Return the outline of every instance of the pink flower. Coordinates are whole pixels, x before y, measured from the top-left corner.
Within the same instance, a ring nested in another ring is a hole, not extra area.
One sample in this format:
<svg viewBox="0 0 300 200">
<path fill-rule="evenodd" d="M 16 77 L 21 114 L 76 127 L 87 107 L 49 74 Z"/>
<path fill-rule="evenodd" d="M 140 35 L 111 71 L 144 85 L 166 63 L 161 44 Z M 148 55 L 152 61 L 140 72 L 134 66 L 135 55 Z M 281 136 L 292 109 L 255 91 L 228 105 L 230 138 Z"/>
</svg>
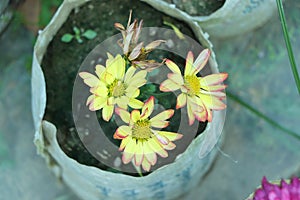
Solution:
<svg viewBox="0 0 300 200">
<path fill-rule="evenodd" d="M 295 177 L 291 179 L 288 184 L 285 180 L 282 179 L 280 183 L 276 184 L 271 183 L 265 178 L 267 177 L 263 177 L 262 182 L 261 188 L 257 189 L 254 194 L 253 197 L 247 199 L 250 200 L 300 200 L 300 182 L 299 178 Z"/>
</svg>

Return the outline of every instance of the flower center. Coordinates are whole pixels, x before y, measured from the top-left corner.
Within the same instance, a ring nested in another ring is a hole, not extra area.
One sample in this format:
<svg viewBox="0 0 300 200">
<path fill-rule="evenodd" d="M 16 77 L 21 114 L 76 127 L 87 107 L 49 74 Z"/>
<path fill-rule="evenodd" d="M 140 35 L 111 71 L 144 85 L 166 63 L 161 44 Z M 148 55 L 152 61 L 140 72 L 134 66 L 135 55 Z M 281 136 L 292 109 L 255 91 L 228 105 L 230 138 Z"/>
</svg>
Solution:
<svg viewBox="0 0 300 200">
<path fill-rule="evenodd" d="M 122 81 L 115 79 L 111 84 L 107 86 L 108 90 L 108 96 L 111 97 L 111 96 L 116 97 L 120 97 L 124 95 L 125 94 L 126 86 Z"/>
<path fill-rule="evenodd" d="M 192 96 L 200 94 L 200 91 L 201 87 L 200 82 L 197 76 L 193 75 L 191 76 L 186 76 L 184 77 L 185 85 L 188 90 L 188 94 L 191 96 Z"/>
<path fill-rule="evenodd" d="M 143 119 L 145 120 L 139 120 L 135 123 L 134 123 L 132 131 L 132 137 L 133 137 L 137 139 L 149 139 L 151 137 L 152 133 L 150 127 L 150 121 L 147 119 Z"/>
</svg>

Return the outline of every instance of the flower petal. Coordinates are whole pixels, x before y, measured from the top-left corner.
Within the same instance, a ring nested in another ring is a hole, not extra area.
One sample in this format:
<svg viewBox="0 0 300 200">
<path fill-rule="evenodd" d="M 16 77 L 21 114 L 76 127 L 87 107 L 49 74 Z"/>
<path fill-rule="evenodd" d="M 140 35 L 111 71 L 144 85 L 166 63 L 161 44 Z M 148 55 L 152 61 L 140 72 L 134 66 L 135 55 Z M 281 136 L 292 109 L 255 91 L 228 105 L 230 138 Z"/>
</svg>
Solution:
<svg viewBox="0 0 300 200">
<path fill-rule="evenodd" d="M 119 148 L 119 151 L 123 151 L 126 146 L 129 142 L 130 140 L 131 142 L 132 138 L 131 136 L 127 136 L 126 138 L 122 139 L 122 141 Z"/>
<path fill-rule="evenodd" d="M 137 141 L 137 142 L 135 154 L 134 158 L 135 164 L 136 166 L 140 166 L 142 163 L 144 158 L 143 147 L 143 142 L 140 140 Z"/>
<path fill-rule="evenodd" d="M 132 129 L 129 126 L 123 125 L 119 127 L 116 131 L 113 136 L 114 139 L 123 139 L 125 138 L 132 133 Z"/>
<path fill-rule="evenodd" d="M 194 123 L 195 119 L 195 117 L 193 113 L 192 109 L 191 105 L 192 107 L 191 103 L 188 102 L 187 105 L 187 111 L 189 123 L 189 125 L 192 125 Z"/>
<path fill-rule="evenodd" d="M 141 116 L 140 115 L 140 111 L 138 110 L 134 110 L 131 112 L 130 119 L 133 123 L 134 123 L 139 120 L 140 120 Z"/>
<path fill-rule="evenodd" d="M 90 87 L 94 87 L 98 86 L 98 85 L 100 81 L 96 76 L 90 73 L 86 72 L 80 72 L 79 75 L 84 81 L 84 83 Z"/>
<path fill-rule="evenodd" d="M 174 91 L 180 89 L 180 85 L 176 84 L 176 83 L 169 79 L 165 80 L 165 81 L 161 83 L 160 88 L 161 91 L 165 92 Z"/>
<path fill-rule="evenodd" d="M 148 44 L 145 48 L 146 51 L 151 51 L 152 50 L 161 44 L 162 43 L 167 41 L 161 40 L 156 40 Z"/>
<path fill-rule="evenodd" d="M 216 97 L 211 95 L 204 94 L 200 94 L 199 96 L 206 107 L 212 109 L 217 110 L 221 110 L 226 108 L 226 104 L 225 104 L 220 100 Z"/>
<path fill-rule="evenodd" d="M 164 149 L 163 148 L 160 144 L 158 140 L 155 138 L 150 138 L 149 140 L 148 138 L 148 143 L 151 149 L 162 157 L 164 158 L 168 156 L 168 154 L 166 150 Z"/>
<path fill-rule="evenodd" d="M 97 95 L 98 96 L 106 97 L 108 93 L 107 87 L 104 85 L 105 86 L 94 87 L 90 89 L 90 92 Z M 101 81 L 100 83 L 102 83 Z"/>
<path fill-rule="evenodd" d="M 128 104 L 131 108 L 138 109 L 142 108 L 144 104 L 143 102 L 137 99 L 132 98 L 129 100 L 129 104 Z"/>
<path fill-rule="evenodd" d="M 166 145 L 162 145 L 164 149 L 168 150 L 172 150 L 175 149 L 176 145 L 172 142 L 171 141 Z"/>
<path fill-rule="evenodd" d="M 175 132 L 163 131 L 159 131 L 158 134 L 163 136 L 167 138 L 169 139 L 167 140 L 173 141 L 181 139 L 183 136 L 182 134 L 174 133 Z"/>
<path fill-rule="evenodd" d="M 135 153 L 137 145 L 136 144 L 136 140 L 132 138 L 131 139 L 126 146 L 123 153 L 122 160 L 124 164 L 128 164 L 132 159 Z"/>
<path fill-rule="evenodd" d="M 130 120 L 130 113 L 128 111 L 121 108 L 116 107 L 115 109 L 115 113 L 118 115 L 119 115 L 122 120 L 123 121 L 128 124 Z"/>
<path fill-rule="evenodd" d="M 228 76 L 228 74 L 226 73 L 220 73 L 216 74 L 211 74 L 206 76 L 202 78 L 201 78 L 200 82 L 201 86 L 206 86 L 215 85 L 220 83 L 224 81 Z"/>
<path fill-rule="evenodd" d="M 192 52 L 190 50 L 187 55 L 185 68 L 184 72 L 184 76 L 194 75 L 193 74 L 193 65 L 194 57 Z"/>
<path fill-rule="evenodd" d="M 142 47 L 143 47 L 143 42 L 140 43 L 136 46 L 134 48 L 131 52 L 128 58 L 130 60 L 134 60 L 135 59 L 140 55 Z"/>
<path fill-rule="evenodd" d="M 164 128 L 168 126 L 169 124 L 169 122 L 167 121 L 162 121 L 156 120 L 151 122 L 151 126 L 157 128 Z"/>
<path fill-rule="evenodd" d="M 104 106 L 103 110 L 102 111 L 102 117 L 105 121 L 109 121 L 111 119 L 113 112 L 114 108 L 113 104 L 112 106 Z"/>
<path fill-rule="evenodd" d="M 127 84 L 129 84 L 130 85 L 133 80 L 142 80 L 140 79 L 144 80 L 145 79 L 147 75 L 147 71 L 143 70 L 138 71 L 136 74 L 135 74 L 131 77 L 133 78 L 130 78 Z M 138 87 L 137 85 L 136 87 Z"/>
<path fill-rule="evenodd" d="M 115 99 L 116 104 L 117 104 L 120 108 L 127 109 L 127 107 L 129 103 L 129 98 L 126 96 L 122 96 L 120 97 Z"/>
<path fill-rule="evenodd" d="M 206 110 L 202 110 L 202 112 L 195 111 L 194 113 L 195 117 L 198 121 L 205 122 L 207 120 L 208 116 L 208 114 Z"/>
<path fill-rule="evenodd" d="M 145 171 L 149 172 L 151 167 L 151 165 L 149 161 L 145 158 L 144 158 L 142 163 L 142 167 Z"/>
<path fill-rule="evenodd" d="M 181 86 L 182 85 L 184 85 L 184 81 L 182 75 L 181 74 L 173 73 L 169 73 L 168 76 L 169 80 L 171 80 L 175 83 Z"/>
<path fill-rule="evenodd" d="M 121 57 L 122 56 L 118 54 L 114 59 L 115 60 L 112 60 L 109 66 L 106 66 L 106 69 L 108 73 L 112 74 L 115 78 L 119 80 L 123 79 L 125 72 L 125 60 Z"/>
<path fill-rule="evenodd" d="M 222 84 L 220 85 L 215 85 L 205 86 L 201 85 L 201 89 L 203 89 L 207 91 L 217 91 L 215 92 L 223 90 L 228 86 L 223 84 Z"/>
<path fill-rule="evenodd" d="M 112 83 L 114 83 L 112 82 L 116 79 L 115 78 L 112 74 L 107 72 L 108 71 L 105 71 L 103 77 L 106 84 L 108 85 Z"/>
<path fill-rule="evenodd" d="M 96 68 L 95 72 L 100 79 L 102 74 L 105 70 L 105 67 L 102 65 L 98 64 L 97 66 L 96 64 L 95 70 Z"/>
<path fill-rule="evenodd" d="M 173 109 L 170 109 L 166 110 L 158 114 L 150 119 L 150 122 L 157 121 L 162 121 L 166 120 L 170 118 L 174 115 L 174 111 Z"/>
<path fill-rule="evenodd" d="M 177 109 L 181 108 L 185 106 L 187 101 L 187 95 L 184 93 L 182 93 L 178 95 L 177 98 L 176 109 Z"/>
<path fill-rule="evenodd" d="M 154 96 L 150 96 L 152 97 L 149 97 L 147 101 L 145 102 L 143 108 L 142 106 L 142 111 L 141 116 L 144 118 L 148 118 L 151 114 L 153 112 L 154 106 Z"/>
<path fill-rule="evenodd" d="M 203 69 L 203 68 L 206 64 L 210 56 L 210 50 L 208 49 L 204 49 L 199 55 L 195 61 L 194 64 L 194 70 L 193 74 L 196 74 Z"/>
<path fill-rule="evenodd" d="M 166 145 L 170 142 L 168 138 L 164 136 L 159 134 L 158 131 L 154 130 L 152 130 L 152 131 L 157 139 L 160 143 L 162 145 Z"/>
<path fill-rule="evenodd" d="M 89 110 L 94 111 L 99 110 L 105 106 L 106 105 L 107 97 L 97 97 L 97 96 L 92 100 L 91 101 L 89 105 Z"/>
<path fill-rule="evenodd" d="M 135 67 L 132 66 L 128 68 L 125 75 L 124 82 L 124 83 L 128 84 L 130 79 L 131 79 L 134 74 L 136 70 Z"/>
<path fill-rule="evenodd" d="M 181 72 L 178 66 L 172 61 L 168 59 L 165 61 L 165 62 L 168 68 L 174 73 L 180 74 L 181 76 Z"/>
<path fill-rule="evenodd" d="M 155 165 L 155 164 L 157 161 L 157 157 L 155 153 L 151 147 L 149 145 L 149 139 L 148 141 L 143 143 L 143 149 L 145 158 L 146 156 L 147 161 L 149 161 L 151 165 Z"/>
</svg>

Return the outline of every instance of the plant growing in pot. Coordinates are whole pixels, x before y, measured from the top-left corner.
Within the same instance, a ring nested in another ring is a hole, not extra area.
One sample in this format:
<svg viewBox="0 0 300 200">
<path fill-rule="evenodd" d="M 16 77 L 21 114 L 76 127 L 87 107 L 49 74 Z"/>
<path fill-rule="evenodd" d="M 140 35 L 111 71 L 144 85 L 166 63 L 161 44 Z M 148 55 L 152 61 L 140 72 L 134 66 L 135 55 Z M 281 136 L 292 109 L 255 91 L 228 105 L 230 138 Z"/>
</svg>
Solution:
<svg viewBox="0 0 300 200">
<path fill-rule="evenodd" d="M 98 12 L 102 9 L 114 13 L 112 8 L 108 10 L 104 7 L 111 3 L 95 1 L 90 3 L 80 1 L 65 1 L 50 24 L 40 35 L 35 48 L 33 68 L 33 109 L 36 132 L 35 142 L 40 152 L 47 160 L 53 170 L 83 199 L 122 199 L 126 198 L 145 199 L 171 199 L 182 195 L 195 186 L 213 161 L 215 152 L 208 154 L 219 140 L 220 128 L 223 124 L 224 111 L 211 112 L 215 109 L 225 109 L 225 104 L 221 101 L 226 97 L 222 90 L 226 87 L 220 83 L 228 76 L 224 73 L 208 75 L 218 73 L 214 60 L 214 55 L 211 50 L 202 48 L 195 40 L 187 36 L 181 43 L 172 29 L 142 28 L 137 21 L 129 22 L 126 28 L 119 23 L 115 25 L 122 33 L 103 41 L 104 34 L 113 35 L 104 29 L 99 30 L 90 18 L 87 24 L 79 21 L 85 13 Z M 85 40 L 81 43 L 73 41 L 67 44 L 62 43 L 60 39 L 64 34 L 69 32 L 75 26 L 85 29 L 91 29 L 97 31 L 97 38 L 90 40 Z M 211 47 L 198 26 L 190 22 L 203 45 Z M 162 20 L 162 14 L 142 3 L 137 3 L 133 14 L 141 6 L 145 12 L 158 14 Z M 82 4 L 84 5 L 66 19 L 73 8 Z M 62 64 L 58 59 L 71 61 Z M 209 58 L 211 65 L 205 66 Z M 48 99 L 47 106 L 45 102 L 46 93 Z M 139 40 L 131 39 L 138 35 Z M 61 25 L 67 27 L 58 30 Z M 78 49 L 84 50 L 78 55 Z M 122 13 L 123 6 L 117 13 Z M 50 43 L 52 35 L 54 40 Z M 92 27 L 84 27 L 88 24 Z M 44 73 L 46 82 L 45 88 Z"/>
</svg>

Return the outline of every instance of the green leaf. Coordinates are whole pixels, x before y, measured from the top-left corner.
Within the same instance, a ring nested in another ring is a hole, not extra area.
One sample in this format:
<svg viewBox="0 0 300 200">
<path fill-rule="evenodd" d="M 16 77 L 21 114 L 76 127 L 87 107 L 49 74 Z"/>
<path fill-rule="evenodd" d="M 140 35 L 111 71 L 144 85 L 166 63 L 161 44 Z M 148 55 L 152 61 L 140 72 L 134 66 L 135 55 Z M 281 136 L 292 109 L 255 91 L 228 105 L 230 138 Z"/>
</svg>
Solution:
<svg viewBox="0 0 300 200">
<path fill-rule="evenodd" d="M 76 36 L 79 35 L 80 35 L 80 31 L 77 27 L 73 27 L 73 30 Z"/>
<path fill-rule="evenodd" d="M 90 40 L 95 38 L 97 35 L 98 34 L 94 31 L 90 29 L 87 30 L 81 35 L 88 39 L 90 39 Z"/>
<path fill-rule="evenodd" d="M 76 35 L 77 42 L 79 43 L 83 43 L 83 41 L 80 37 L 80 36 L 77 37 Z"/>
<path fill-rule="evenodd" d="M 71 42 L 74 36 L 68 33 L 64 34 L 61 38 L 61 41 L 67 43 Z"/>
</svg>

